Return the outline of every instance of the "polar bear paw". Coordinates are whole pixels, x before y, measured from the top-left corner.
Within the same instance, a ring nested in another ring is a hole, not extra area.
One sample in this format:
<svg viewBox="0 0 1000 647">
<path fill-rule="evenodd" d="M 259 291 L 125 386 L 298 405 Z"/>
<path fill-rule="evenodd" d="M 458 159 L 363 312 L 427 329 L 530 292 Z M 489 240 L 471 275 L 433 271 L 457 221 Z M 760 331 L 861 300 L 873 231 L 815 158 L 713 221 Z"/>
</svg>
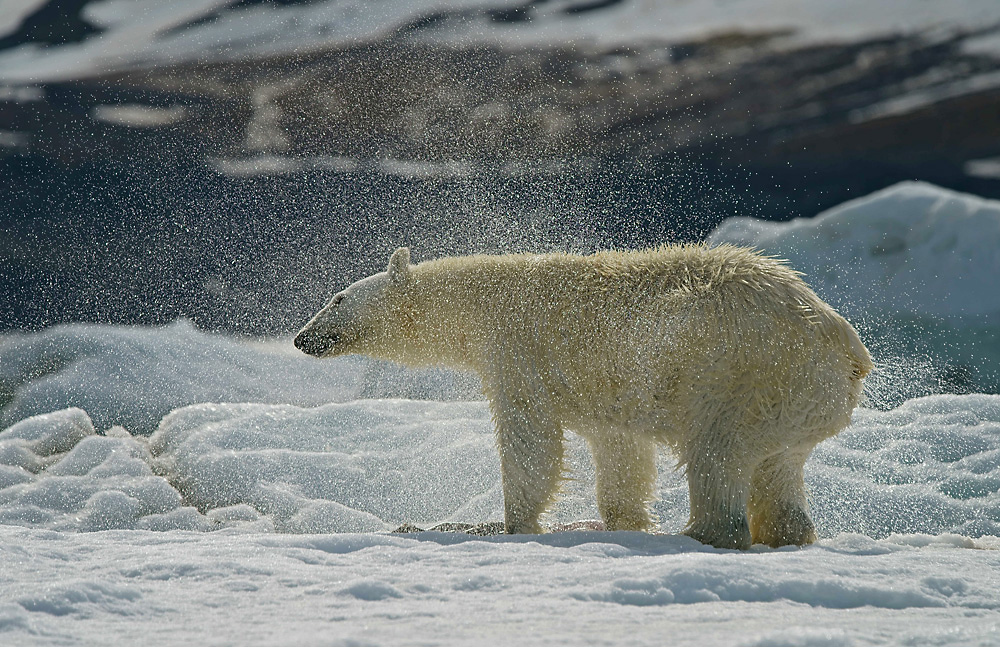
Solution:
<svg viewBox="0 0 1000 647">
<path fill-rule="evenodd" d="M 739 513 L 733 513 L 727 515 L 716 517 L 701 523 L 693 522 L 684 530 L 684 534 L 705 544 L 720 548 L 745 550 L 751 547 L 751 535 L 747 515 Z"/>
</svg>

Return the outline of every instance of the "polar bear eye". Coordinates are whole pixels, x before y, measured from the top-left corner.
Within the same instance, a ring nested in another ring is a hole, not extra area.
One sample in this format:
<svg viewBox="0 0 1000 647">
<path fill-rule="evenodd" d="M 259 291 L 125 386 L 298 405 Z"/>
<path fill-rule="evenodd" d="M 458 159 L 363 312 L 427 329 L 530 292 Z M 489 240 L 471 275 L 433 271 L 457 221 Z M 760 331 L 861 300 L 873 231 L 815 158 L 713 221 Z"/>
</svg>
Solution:
<svg viewBox="0 0 1000 647">
<path fill-rule="evenodd" d="M 333 298 L 330 304 L 335 306 L 339 304 L 340 304 L 344 297 L 343 294 L 338 294 L 333 297 Z"/>
</svg>

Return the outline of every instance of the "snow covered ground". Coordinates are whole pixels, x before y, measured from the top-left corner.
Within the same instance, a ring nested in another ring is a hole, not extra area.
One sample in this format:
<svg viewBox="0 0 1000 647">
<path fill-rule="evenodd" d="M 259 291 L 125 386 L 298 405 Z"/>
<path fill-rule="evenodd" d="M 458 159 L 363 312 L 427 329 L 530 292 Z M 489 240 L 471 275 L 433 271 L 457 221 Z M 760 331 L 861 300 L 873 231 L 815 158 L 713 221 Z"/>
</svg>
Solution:
<svg viewBox="0 0 1000 647">
<path fill-rule="evenodd" d="M 880 541 L 857 535 L 842 535 L 802 550 L 729 552 L 707 549 L 690 539 L 625 533 L 565 533 L 529 538 L 481 538 L 441 533 L 401 536 L 379 534 L 285 535 L 226 533 L 157 533 L 141 531 L 73 534 L 1 526 L 0 531 L 0 640 L 11 645 L 133 644 L 156 645 L 518 645 L 716 645 L 825 647 L 855 645 L 995 645 L 1000 639 L 996 574 L 1000 566 L 996 541 L 951 537 L 900 536 Z"/>
<path fill-rule="evenodd" d="M 402 521 L 499 519 L 499 481 L 485 405 L 477 402 L 357 401 L 308 409 L 279 405 L 197 405 L 173 412 L 148 442 L 118 429 L 96 436 L 81 410 L 67 410 L 24 421 L 0 434 L 0 565 L 0 643 L 42 645 L 89 644 L 156 644 L 327 645 L 536 644 L 847 645 L 990 645 L 1000 640 L 1000 538 L 1000 449 L 1000 396 L 968 395 L 921 398 L 891 412 L 859 411 L 853 427 L 820 447 L 807 470 L 821 541 L 804 549 L 755 548 L 747 553 L 711 549 L 682 536 L 576 531 L 533 537 L 483 537 L 437 532 L 396 535 L 380 532 Z M 587 517 L 590 472 L 577 447 L 573 455 L 578 478 L 552 520 Z M 660 510 L 668 534 L 679 530 L 685 512 L 684 487 L 665 463 Z"/>
<path fill-rule="evenodd" d="M 929 395 L 887 410 L 859 408 L 849 429 L 818 446 L 805 470 L 820 541 L 807 548 L 717 550 L 677 535 L 687 516 L 687 488 L 666 453 L 661 457 L 658 512 L 663 535 L 560 530 L 536 537 L 485 537 L 443 532 L 390 533 L 401 524 L 498 521 L 502 516 L 499 472 L 487 405 L 477 395 L 475 379 L 443 371 L 412 372 L 357 358 L 320 362 L 298 354 L 286 339 L 256 342 L 203 333 L 182 322 L 156 330 L 74 324 L 0 339 L 0 645 L 157 644 L 262 645 L 590 644 L 830 646 L 849 645 L 988 645 L 1000 643 L 1000 394 Z M 920 185 L 903 185 L 844 206 L 809 222 L 769 225 L 742 220 L 722 225 L 715 240 L 742 240 L 791 257 L 823 294 L 861 321 L 943 321 L 959 332 L 996 316 L 1000 303 L 968 277 L 997 270 L 998 205 Z M 556 528 L 595 516 L 592 467 L 582 444 L 572 437 L 568 461 L 573 477 L 548 521 Z M 870 405 L 892 400 L 884 392 L 921 377 L 906 363 L 901 370 L 868 385 Z"/>
</svg>

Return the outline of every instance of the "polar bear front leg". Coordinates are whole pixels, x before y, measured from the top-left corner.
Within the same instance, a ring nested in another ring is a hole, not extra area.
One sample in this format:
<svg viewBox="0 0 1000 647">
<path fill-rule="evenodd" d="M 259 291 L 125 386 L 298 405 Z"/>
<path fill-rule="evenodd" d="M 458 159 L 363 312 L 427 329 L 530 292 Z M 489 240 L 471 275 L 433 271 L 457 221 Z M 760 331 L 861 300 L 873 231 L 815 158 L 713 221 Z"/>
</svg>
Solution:
<svg viewBox="0 0 1000 647">
<path fill-rule="evenodd" d="M 598 508 L 607 530 L 628 530 L 643 531 L 650 530 L 653 524 L 648 507 L 655 497 L 656 473 L 656 448 L 654 440 L 633 434 L 609 434 L 587 438 L 594 461 L 596 473 L 596 495 Z"/>
<path fill-rule="evenodd" d="M 511 405 L 510 401 L 493 402 L 497 442 L 500 458 L 505 514 L 505 525 L 507 533 L 541 533 L 540 516 L 554 500 L 562 476 L 564 447 L 562 430 L 546 415 L 536 407 Z"/>
</svg>

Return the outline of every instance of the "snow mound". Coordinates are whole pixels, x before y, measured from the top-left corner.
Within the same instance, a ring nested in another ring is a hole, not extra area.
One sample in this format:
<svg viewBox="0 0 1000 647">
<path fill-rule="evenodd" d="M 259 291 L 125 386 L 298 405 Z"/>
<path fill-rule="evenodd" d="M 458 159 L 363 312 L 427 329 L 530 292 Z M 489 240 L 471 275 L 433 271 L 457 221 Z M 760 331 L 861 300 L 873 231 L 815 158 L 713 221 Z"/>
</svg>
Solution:
<svg viewBox="0 0 1000 647">
<path fill-rule="evenodd" d="M 739 217 L 726 220 L 708 237 L 711 244 L 730 243 L 758 248 L 789 260 L 792 266 L 806 273 L 806 278 L 818 293 L 847 315 L 879 311 L 945 318 L 1000 314 L 1000 290 L 995 289 L 995 280 L 1000 274 L 1000 203 L 918 182 L 904 182 L 822 213 L 814 218 L 779 223 Z"/>
<path fill-rule="evenodd" d="M 889 412 L 859 409 L 850 428 L 818 446 L 806 467 L 814 515 L 825 534 L 853 532 L 875 537 L 909 533 L 956 533 L 969 536 L 1000 535 L 1000 395 L 949 396 L 941 395 L 912 400 Z"/>
<path fill-rule="evenodd" d="M 24 420 L 0 433 L 0 523 L 30 526 L 57 530 L 88 531 L 118 528 L 175 529 L 210 529 L 214 524 L 193 509 L 182 507 L 180 494 L 164 479 L 152 473 L 149 450 L 121 428 L 112 429 L 107 436 L 97 436 L 89 416 L 81 409 L 67 409 Z"/>
<path fill-rule="evenodd" d="M 278 532 L 357 532 L 389 529 L 387 523 L 438 521 L 453 517 L 477 519 L 496 515 L 502 508 L 498 466 L 488 408 L 482 403 L 445 403 L 396 400 L 369 400 L 305 409 L 290 406 L 201 404 L 179 410 L 166 417 L 149 441 L 158 471 L 165 474 L 193 505 L 205 510 L 245 505 L 271 518 Z"/>
<path fill-rule="evenodd" d="M 79 407 L 87 411 L 99 431 L 121 425 L 134 434 L 151 434 L 161 419 L 174 409 L 201 402 L 241 402 L 284 403 L 311 406 L 366 397 L 389 397 L 430 398 L 444 400 L 481 397 L 477 380 L 445 370 L 409 371 L 396 366 L 355 357 L 317 360 L 298 352 L 288 341 L 253 344 L 235 338 L 201 332 L 183 320 L 161 329 L 80 324 L 57 326 L 35 333 L 0 336 L 0 428 L 34 415 L 68 407 Z"/>
<path fill-rule="evenodd" d="M 483 402 L 438 402 L 399 400 L 360 400 L 312 408 L 259 404 L 200 404 L 178 409 L 165 418 L 151 437 L 134 437 L 118 427 L 99 437 L 85 412 L 72 408 L 28 419 L 0 432 L 0 522 L 31 527 L 83 531 L 116 528 L 211 530 L 225 528 L 287 533 L 386 531 L 407 523 L 428 527 L 441 522 L 481 522 L 502 519 L 502 492 L 488 406 Z M 950 534 L 973 538 L 1000 533 L 1000 395 L 938 396 L 913 400 L 891 411 L 859 410 L 850 428 L 819 446 L 805 468 L 813 512 L 821 537 L 853 532 L 876 538 Z M 592 465 L 583 443 L 571 434 L 567 462 L 571 478 L 548 522 L 560 524 L 596 517 Z M 688 513 L 687 486 L 666 451 L 660 460 L 659 500 L 654 507 L 664 532 L 681 531 Z"/>
<path fill-rule="evenodd" d="M 709 236 L 709 244 L 728 243 L 752 247 L 788 260 L 791 266 L 801 271 L 817 293 L 852 321 L 871 350 L 880 369 L 867 382 L 872 405 L 888 408 L 912 397 L 939 392 L 1000 392 L 1000 292 L 993 283 L 1000 274 L 1000 203 L 917 182 L 904 182 L 822 213 L 814 218 L 778 223 L 740 217 L 726 220 Z"/>
</svg>

